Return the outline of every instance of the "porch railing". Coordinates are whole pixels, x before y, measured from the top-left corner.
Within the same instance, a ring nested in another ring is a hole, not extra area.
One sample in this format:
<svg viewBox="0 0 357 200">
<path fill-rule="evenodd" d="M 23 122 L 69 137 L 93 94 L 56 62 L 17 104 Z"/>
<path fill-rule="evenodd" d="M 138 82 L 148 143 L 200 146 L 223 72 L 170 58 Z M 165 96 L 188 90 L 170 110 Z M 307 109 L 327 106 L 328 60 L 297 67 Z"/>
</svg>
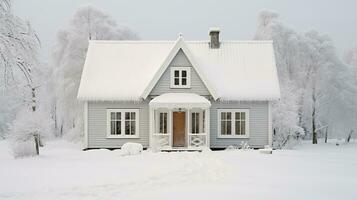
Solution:
<svg viewBox="0 0 357 200">
<path fill-rule="evenodd" d="M 153 136 L 153 145 L 158 148 L 160 148 L 169 147 L 170 145 L 170 134 L 166 134 L 154 133 Z"/>
<path fill-rule="evenodd" d="M 207 146 L 207 137 L 208 137 L 207 133 L 189 133 L 188 136 L 188 145 L 191 147 L 200 147 Z"/>
</svg>

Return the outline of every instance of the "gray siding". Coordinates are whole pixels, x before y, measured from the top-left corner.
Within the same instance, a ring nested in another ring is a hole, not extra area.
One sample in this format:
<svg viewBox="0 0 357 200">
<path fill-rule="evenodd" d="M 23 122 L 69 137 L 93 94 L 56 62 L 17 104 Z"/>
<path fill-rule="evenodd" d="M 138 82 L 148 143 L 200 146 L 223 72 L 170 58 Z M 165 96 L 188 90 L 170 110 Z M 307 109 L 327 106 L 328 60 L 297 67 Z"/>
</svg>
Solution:
<svg viewBox="0 0 357 200">
<path fill-rule="evenodd" d="M 149 111 L 148 102 L 138 102 L 134 103 L 126 102 L 88 102 L 88 148 L 120 148 L 124 143 L 128 142 L 132 142 L 141 143 L 145 147 L 149 147 Z M 122 108 L 139 109 L 139 134 L 140 138 L 125 139 L 111 138 L 107 138 L 107 109 L 112 109 L 114 108 Z"/>
<path fill-rule="evenodd" d="M 195 93 L 201 95 L 210 95 L 209 91 L 208 90 L 197 73 L 194 69 L 191 64 L 182 50 L 180 50 L 174 58 L 155 86 L 154 87 L 150 94 L 156 96 L 156 95 L 160 95 L 164 93 L 169 93 L 169 92 L 173 93 L 177 92 L 178 93 Z M 170 88 L 170 73 L 171 67 L 191 67 L 191 88 L 184 88 L 186 89 L 181 88 L 177 89 L 178 88 Z"/>
<path fill-rule="evenodd" d="M 263 147 L 268 144 L 268 101 L 261 102 L 255 101 L 253 102 L 211 102 L 212 104 L 210 112 L 210 129 L 211 133 L 210 140 L 211 148 L 222 148 L 226 147 L 230 145 L 240 145 L 242 141 L 248 141 L 249 145 L 255 148 L 259 148 Z M 219 109 L 225 109 L 249 109 L 249 129 L 250 133 L 249 138 L 240 139 L 232 138 L 217 138 L 218 131 L 217 127 L 218 121 L 217 116 L 218 118 L 217 111 Z"/>
<path fill-rule="evenodd" d="M 126 142 L 134 142 L 141 143 L 145 147 L 149 147 L 149 112 L 148 101 L 139 103 L 121 102 L 88 102 L 88 148 L 119 148 Z M 224 148 L 230 145 L 240 145 L 241 141 L 247 141 L 251 147 L 263 147 L 268 144 L 268 102 L 211 102 L 212 106 L 210 112 L 210 138 L 211 148 Z M 106 110 L 112 108 L 128 108 L 139 109 L 140 115 L 139 127 L 140 133 L 140 138 L 136 139 L 122 139 L 112 138 L 108 139 L 106 136 L 107 133 L 106 126 L 107 121 L 106 116 Z M 234 109 L 240 108 L 243 109 L 249 109 L 250 115 L 249 121 L 250 137 L 246 139 L 220 138 L 217 137 L 217 109 L 225 109 L 223 108 Z"/>
</svg>

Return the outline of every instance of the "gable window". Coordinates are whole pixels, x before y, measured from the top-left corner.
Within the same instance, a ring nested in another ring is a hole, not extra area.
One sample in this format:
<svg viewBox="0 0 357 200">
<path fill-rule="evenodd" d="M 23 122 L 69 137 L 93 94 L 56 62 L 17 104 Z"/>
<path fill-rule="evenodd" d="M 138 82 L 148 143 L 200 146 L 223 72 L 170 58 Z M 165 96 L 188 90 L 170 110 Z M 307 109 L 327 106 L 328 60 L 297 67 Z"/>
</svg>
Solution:
<svg viewBox="0 0 357 200">
<path fill-rule="evenodd" d="M 190 67 L 171 67 L 171 88 L 190 88 L 190 74 L 191 70 Z"/>
<path fill-rule="evenodd" d="M 107 109 L 107 137 L 110 138 L 138 138 L 139 136 L 139 109 Z"/>
<path fill-rule="evenodd" d="M 248 138 L 249 136 L 249 110 L 247 109 L 219 109 L 218 112 L 218 137 L 221 138 Z"/>
</svg>

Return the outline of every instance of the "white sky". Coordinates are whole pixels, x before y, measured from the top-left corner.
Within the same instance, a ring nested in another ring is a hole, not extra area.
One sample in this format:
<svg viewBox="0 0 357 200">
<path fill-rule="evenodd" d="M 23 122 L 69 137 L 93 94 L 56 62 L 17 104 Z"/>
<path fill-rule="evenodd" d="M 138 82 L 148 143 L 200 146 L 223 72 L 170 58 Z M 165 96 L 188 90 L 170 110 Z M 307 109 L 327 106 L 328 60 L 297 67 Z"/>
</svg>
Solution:
<svg viewBox="0 0 357 200">
<path fill-rule="evenodd" d="M 197 0 L 193 1 L 183 0 L 115 0 L 14 0 L 14 10 L 15 14 L 31 22 L 38 34 L 42 42 L 42 56 L 47 61 L 58 30 L 65 27 L 67 22 L 78 7 L 87 4 L 95 5 L 105 11 L 115 19 L 119 25 L 125 25 L 136 31 L 143 40 L 174 40 L 181 31 L 187 40 L 193 40 L 208 39 L 208 27 L 217 26 L 221 28 L 222 39 L 239 40 L 251 39 L 256 29 L 257 12 L 262 9 L 270 9 L 280 13 L 280 20 L 297 30 L 304 31 L 315 29 L 330 36 L 340 52 L 357 45 L 357 0 L 249 0 L 220 1 L 216 0 Z"/>
</svg>

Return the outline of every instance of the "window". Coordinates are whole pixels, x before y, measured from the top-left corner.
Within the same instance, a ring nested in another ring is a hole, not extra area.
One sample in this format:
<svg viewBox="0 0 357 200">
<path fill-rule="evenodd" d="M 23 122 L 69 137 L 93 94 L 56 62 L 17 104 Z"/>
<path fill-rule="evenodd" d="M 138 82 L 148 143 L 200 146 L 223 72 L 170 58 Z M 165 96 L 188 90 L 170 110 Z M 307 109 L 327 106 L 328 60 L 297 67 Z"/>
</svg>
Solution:
<svg viewBox="0 0 357 200">
<path fill-rule="evenodd" d="M 139 126 L 138 128 L 139 122 L 139 110 L 137 109 L 107 109 L 107 137 L 110 138 L 138 138 L 139 136 Z"/>
<path fill-rule="evenodd" d="M 171 67 L 171 88 L 190 88 L 190 67 Z"/>
<path fill-rule="evenodd" d="M 223 138 L 245 138 L 249 137 L 249 110 L 247 109 L 219 109 L 218 112 L 218 137 Z"/>
<path fill-rule="evenodd" d="M 199 133 L 199 127 L 200 129 L 199 124 L 200 126 L 199 121 L 199 113 L 197 112 L 192 112 L 191 115 L 191 120 L 192 118 L 191 123 L 192 121 L 191 128 L 191 133 Z"/>
<path fill-rule="evenodd" d="M 162 112 L 160 113 L 159 114 L 159 133 L 162 134 L 167 134 L 168 132 L 168 128 L 167 130 L 168 125 L 167 121 L 168 123 L 167 117 L 168 119 L 168 115 L 167 114 L 169 113 Z"/>
</svg>

